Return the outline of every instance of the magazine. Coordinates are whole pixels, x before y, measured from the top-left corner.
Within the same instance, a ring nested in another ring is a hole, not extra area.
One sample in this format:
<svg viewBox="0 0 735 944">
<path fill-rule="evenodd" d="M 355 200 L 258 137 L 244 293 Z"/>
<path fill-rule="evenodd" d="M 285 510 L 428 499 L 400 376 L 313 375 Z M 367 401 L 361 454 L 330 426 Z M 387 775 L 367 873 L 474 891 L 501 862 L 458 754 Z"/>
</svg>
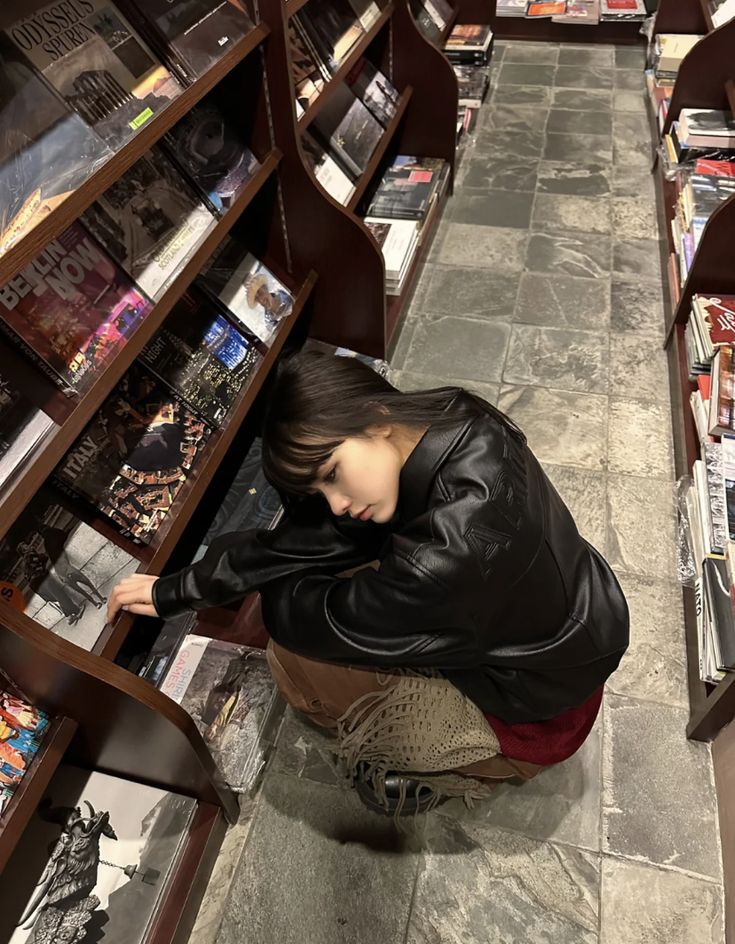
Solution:
<svg viewBox="0 0 735 944">
<path fill-rule="evenodd" d="M 18 787 L 39 749 L 50 725 L 50 720 L 48 715 L 25 700 L 14 690 L 9 690 L 0 682 L 0 818 Z"/>
<path fill-rule="evenodd" d="M 41 409 L 32 400 L 27 394 L 28 387 L 26 383 L 27 377 L 16 376 L 9 370 L 8 351 L 0 344 L 0 492 L 25 465 L 36 449 L 57 426 L 55 422 Z"/>
</svg>

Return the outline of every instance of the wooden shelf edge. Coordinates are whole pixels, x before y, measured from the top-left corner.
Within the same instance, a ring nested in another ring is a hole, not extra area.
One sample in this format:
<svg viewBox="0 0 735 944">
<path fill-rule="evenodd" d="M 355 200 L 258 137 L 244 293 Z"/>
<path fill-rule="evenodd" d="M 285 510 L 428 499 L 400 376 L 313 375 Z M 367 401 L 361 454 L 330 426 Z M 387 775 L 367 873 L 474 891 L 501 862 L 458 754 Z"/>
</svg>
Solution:
<svg viewBox="0 0 735 944">
<path fill-rule="evenodd" d="M 286 0 L 285 4 L 285 10 L 286 18 L 289 19 L 297 14 L 310 0 Z"/>
<path fill-rule="evenodd" d="M 145 574 L 159 575 L 163 569 L 231 443 L 243 422 L 311 293 L 318 277 L 312 270 L 296 295 L 293 312 L 287 323 L 277 334 L 270 349 L 240 399 L 227 424 L 215 441 L 212 449 L 207 451 L 192 483 L 181 502 L 177 501 L 159 531 L 161 538 L 154 550 L 152 559 L 144 569 Z M 102 633 L 92 653 L 110 661 L 115 659 L 132 625 L 134 617 L 128 614 L 121 614 L 115 624 Z"/>
<path fill-rule="evenodd" d="M 260 24 L 238 42 L 214 66 L 187 88 L 131 140 L 100 167 L 52 213 L 38 224 L 27 234 L 0 256 L 0 286 L 4 284 L 33 259 L 48 243 L 62 232 L 107 189 L 207 94 L 239 63 L 251 53 L 271 33 L 267 24 Z"/>
<path fill-rule="evenodd" d="M 212 254 L 277 167 L 281 159 L 281 152 L 275 149 L 269 153 L 252 179 L 227 213 L 214 223 L 207 234 L 186 262 L 178 276 L 154 305 L 151 311 L 131 337 L 119 354 L 75 407 L 67 422 L 48 438 L 21 475 L 16 477 L 0 497 L 0 539 L 4 536 L 32 496 L 48 477 L 141 351 L 160 327 L 171 310 L 199 273 L 203 264 Z"/>
<path fill-rule="evenodd" d="M 395 115 L 381 137 L 365 171 L 361 176 L 356 186 L 355 191 L 346 206 L 349 211 L 354 212 L 368 187 L 402 119 L 413 93 L 413 86 L 407 86 L 401 94 Z"/>
<path fill-rule="evenodd" d="M 298 120 L 298 129 L 303 132 L 313 121 L 325 106 L 331 97 L 336 87 L 344 80 L 358 60 L 390 19 L 393 13 L 394 5 L 393 0 L 390 1 L 383 10 L 378 18 L 369 29 L 357 42 L 315 100 Z"/>
<path fill-rule="evenodd" d="M 78 728 L 77 722 L 69 717 L 53 718 L 50 728 L 30 766 L 0 820 L 0 874 L 3 871 L 16 845 L 35 810 Z"/>
</svg>

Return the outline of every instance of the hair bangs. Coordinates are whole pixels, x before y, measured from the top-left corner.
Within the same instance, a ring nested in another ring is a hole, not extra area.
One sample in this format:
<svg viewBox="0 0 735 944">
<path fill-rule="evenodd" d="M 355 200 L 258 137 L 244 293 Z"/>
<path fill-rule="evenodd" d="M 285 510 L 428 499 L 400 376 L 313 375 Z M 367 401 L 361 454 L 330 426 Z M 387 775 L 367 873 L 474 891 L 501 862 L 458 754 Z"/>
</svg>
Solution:
<svg viewBox="0 0 735 944">
<path fill-rule="evenodd" d="M 326 441 L 319 438 L 315 430 L 303 429 L 284 431 L 275 436 L 270 436 L 264 439 L 263 468 L 266 478 L 278 489 L 290 494 L 305 494 L 311 492 L 319 479 L 319 472 L 343 440 L 337 439 Z"/>
</svg>

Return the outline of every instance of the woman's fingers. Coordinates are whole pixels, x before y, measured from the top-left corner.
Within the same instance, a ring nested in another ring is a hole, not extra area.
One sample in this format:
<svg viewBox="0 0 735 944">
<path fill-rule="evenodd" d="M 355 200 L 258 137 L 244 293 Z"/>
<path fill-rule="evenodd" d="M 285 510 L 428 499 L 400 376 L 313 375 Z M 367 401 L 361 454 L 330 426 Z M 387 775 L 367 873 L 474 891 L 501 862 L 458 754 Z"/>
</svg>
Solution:
<svg viewBox="0 0 735 944">
<path fill-rule="evenodd" d="M 152 588 L 158 577 L 142 574 L 136 574 L 125 578 L 113 588 L 108 601 L 107 614 L 107 622 L 112 622 L 121 609 L 140 615 L 157 616 L 152 600 Z"/>
</svg>

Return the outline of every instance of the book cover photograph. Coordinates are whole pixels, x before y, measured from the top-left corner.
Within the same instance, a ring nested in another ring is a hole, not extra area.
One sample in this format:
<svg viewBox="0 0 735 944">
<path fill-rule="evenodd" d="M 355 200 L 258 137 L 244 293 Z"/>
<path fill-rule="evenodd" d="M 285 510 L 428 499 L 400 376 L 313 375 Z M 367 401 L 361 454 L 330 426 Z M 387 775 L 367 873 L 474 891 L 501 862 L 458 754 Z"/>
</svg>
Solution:
<svg viewBox="0 0 735 944">
<path fill-rule="evenodd" d="M 337 70 L 341 62 L 364 33 L 364 30 L 347 0 L 330 0 L 330 3 L 312 3 L 300 10 L 300 20 L 316 48 L 332 73 Z"/>
<path fill-rule="evenodd" d="M 201 275 L 201 283 L 221 301 L 236 320 L 242 324 L 263 343 L 269 347 L 279 324 L 292 313 L 294 300 L 293 296 L 268 268 L 233 239 L 229 237 Z"/>
<path fill-rule="evenodd" d="M 113 520 L 125 534 L 144 543 L 151 540 L 167 514 L 211 432 L 208 426 L 161 382 L 141 366 L 134 364 L 69 451 L 55 473 L 58 481 L 66 490 L 83 498 L 100 512 Z"/>
<path fill-rule="evenodd" d="M 0 32 L 0 252 L 5 252 L 28 233 L 71 194 L 103 163 L 112 156 L 111 150 L 88 126 L 36 73 L 9 39 Z"/>
<path fill-rule="evenodd" d="M 237 792 L 246 792 L 251 789 L 265 760 L 271 726 L 278 698 L 276 687 L 268 667 L 264 651 L 245 646 L 191 634 L 185 637 L 159 689 L 182 706 L 194 720 L 229 786 Z"/>
<path fill-rule="evenodd" d="M 150 298 L 155 298 L 178 272 L 182 264 L 198 245 L 214 221 L 214 216 L 189 186 L 178 170 L 159 147 L 153 147 L 83 213 L 82 220 L 93 234 Z"/>
<path fill-rule="evenodd" d="M 216 425 L 224 419 L 244 386 L 262 360 L 262 356 L 250 339 L 218 312 L 209 298 L 192 288 L 176 305 L 164 326 L 142 352 L 140 358 L 145 365 L 178 393 L 190 407 L 201 414 L 209 423 Z"/>
<path fill-rule="evenodd" d="M 314 130 L 326 146 L 336 154 L 347 170 L 356 176 L 360 176 L 365 170 L 375 149 L 383 134 L 383 127 L 373 116 L 367 108 L 346 85 L 341 84 L 334 91 L 327 106 L 320 112 L 314 122 Z"/>
<path fill-rule="evenodd" d="M 213 100 L 209 99 L 196 105 L 165 137 L 165 143 L 171 156 L 194 183 L 201 194 L 215 212 L 220 215 L 230 208 L 261 165 L 234 128 L 234 122 L 228 122 L 224 113 Z"/>
<path fill-rule="evenodd" d="M 197 800 L 93 771 L 62 765 L 53 777 L 15 850 L 10 866 L 5 870 L 0 895 L 0 939 L 11 944 L 38 944 L 42 942 L 73 942 L 77 944 L 137 944 L 144 941 L 187 837 L 196 807 Z"/>
<path fill-rule="evenodd" d="M 118 353 L 134 330 L 151 308 L 151 302 L 79 223 L 73 223 L 7 284 L 0 288 L 0 319 L 20 341 L 48 366 L 53 377 L 63 386 L 82 393 L 89 387 L 109 360 Z"/>
<path fill-rule="evenodd" d="M 368 215 L 372 217 L 404 218 L 420 220 L 426 215 L 444 177 L 445 162 L 440 159 L 399 155 L 392 166 L 386 170 L 368 210 Z"/>
<path fill-rule="evenodd" d="M 301 135 L 301 146 L 305 161 L 311 169 L 319 182 L 326 192 L 341 204 L 345 206 L 352 196 L 355 190 L 354 182 L 325 149 L 316 142 L 307 131 Z"/>
<path fill-rule="evenodd" d="M 324 76 L 308 45 L 296 24 L 296 17 L 288 20 L 288 35 L 291 65 L 297 106 L 304 112 L 317 98 L 324 86 Z"/>
<path fill-rule="evenodd" d="M 56 634 L 90 651 L 105 627 L 105 605 L 112 588 L 124 577 L 136 572 L 139 562 L 68 511 L 50 489 L 42 488 L 11 527 L 0 545 L 0 584 L 10 603 Z"/>
<path fill-rule="evenodd" d="M 354 68 L 347 76 L 346 82 L 354 94 L 369 110 L 385 129 L 396 113 L 399 99 L 399 93 L 382 72 L 375 67 L 370 61 L 363 57 L 356 64 Z"/>
<path fill-rule="evenodd" d="M 13 691 L 7 690 L 0 681 L 0 817 L 7 806 L 38 751 L 51 723 L 47 714 L 34 706 Z"/>
<path fill-rule="evenodd" d="M 238 6 L 229 0 L 178 0 L 174 4 L 169 0 L 132 0 L 140 12 L 155 27 L 164 42 L 183 65 L 189 79 L 196 79 L 210 68 L 243 37 L 253 29 L 254 24 L 248 15 Z"/>
<path fill-rule="evenodd" d="M 55 422 L 29 398 L 1 361 L 4 349 L 0 348 L 0 491 L 23 466 L 36 449 L 57 426 Z"/>
</svg>

